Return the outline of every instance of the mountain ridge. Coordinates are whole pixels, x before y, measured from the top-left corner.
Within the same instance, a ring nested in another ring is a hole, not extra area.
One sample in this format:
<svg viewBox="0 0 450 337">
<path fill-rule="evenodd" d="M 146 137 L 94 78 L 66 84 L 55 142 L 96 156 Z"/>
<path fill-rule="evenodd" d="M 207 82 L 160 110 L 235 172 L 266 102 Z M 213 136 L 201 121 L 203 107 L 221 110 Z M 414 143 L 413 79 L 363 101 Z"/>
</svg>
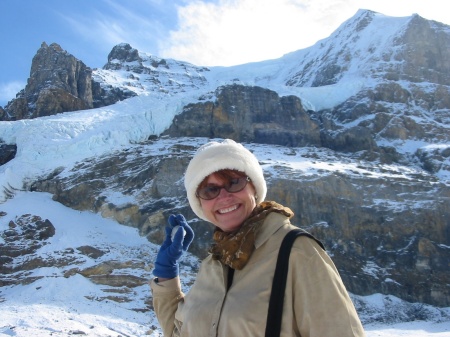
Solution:
<svg viewBox="0 0 450 337">
<path fill-rule="evenodd" d="M 94 77 L 97 76 L 98 83 L 108 85 L 111 76 L 105 75 L 104 70 L 120 70 L 120 61 L 126 61 L 122 64 L 127 73 L 133 73 L 133 69 L 138 69 L 138 73 L 142 74 L 144 69 L 150 73 L 154 73 L 158 65 L 165 64 L 179 65 L 184 71 L 184 76 L 198 72 L 219 73 L 210 79 L 215 87 L 222 85 L 241 81 L 245 84 L 262 86 L 276 91 L 280 94 L 284 94 L 270 86 L 271 79 L 283 68 L 284 74 L 281 80 L 288 87 L 311 87 L 326 86 L 338 82 L 329 75 L 317 80 L 314 72 L 320 74 L 328 72 L 312 66 L 313 59 L 320 59 L 322 68 L 332 67 L 333 63 L 340 68 L 345 68 L 341 63 L 346 63 L 345 58 L 349 56 L 349 51 L 343 50 L 349 42 L 343 41 L 340 36 L 346 31 L 364 33 L 371 38 L 367 40 L 372 41 L 372 46 L 366 46 L 368 51 L 377 49 L 378 41 L 373 41 L 376 29 L 365 32 L 366 28 L 374 21 L 389 21 L 391 27 L 394 26 L 394 31 L 391 36 L 377 36 L 377 40 L 391 40 L 404 31 L 398 27 L 408 26 L 417 21 L 431 25 L 436 30 L 449 31 L 448 26 L 440 23 L 424 19 L 418 15 L 402 18 L 390 17 L 368 10 L 359 10 L 353 17 L 343 23 L 330 37 L 320 40 L 313 46 L 286 54 L 278 59 L 227 67 L 209 67 L 195 66 L 187 62 L 161 58 L 136 50 L 126 43 L 122 43 L 114 47 L 108 56 L 108 61 L 102 69 L 93 69 Z M 134 61 L 142 60 L 139 68 L 127 63 L 126 59 L 120 60 L 114 58 L 120 49 L 124 49 L 137 57 Z M 135 90 L 135 94 L 140 94 L 150 91 L 156 91 L 158 87 L 150 85 L 147 90 L 142 90 L 145 85 L 127 85 L 131 91 Z M 344 61 L 330 54 L 334 47 L 334 41 L 338 41 L 341 48 L 336 54 L 343 54 Z M 298 61 L 292 62 L 293 57 L 295 59 L 304 58 L 300 64 L 305 66 L 302 72 L 296 71 L 294 67 L 299 67 Z M 153 66 L 143 67 L 142 62 L 145 58 Z M 205 82 L 207 76 L 198 75 L 193 77 Z M 140 82 L 135 78 L 130 77 L 127 84 Z M 337 70 L 332 70 L 331 74 L 337 73 L 341 75 L 345 73 Z M 355 54 L 367 55 L 364 51 L 359 50 Z M 241 71 L 242 67 L 246 68 L 247 77 Z M 177 72 L 165 72 L 175 77 Z M 190 83 L 180 81 L 180 85 L 185 86 Z M 173 85 L 168 80 L 169 88 L 173 90 Z M 309 78 L 305 79 L 300 78 L 302 73 Z M 332 65 L 326 63 L 327 59 L 331 59 Z M 365 72 L 371 72 L 370 66 Z M 294 66 L 286 66 L 293 62 Z M 361 75 L 361 71 L 354 72 Z M 322 53 L 325 48 L 327 53 Z M 355 37 L 352 33 L 349 37 Z M 358 35 L 357 40 L 362 39 Z M 376 22 L 377 26 L 382 23 Z M 358 61 L 357 67 L 361 65 Z M 128 87 L 125 84 L 122 88 Z M 444 69 L 448 73 L 448 68 Z M 190 85 L 195 86 L 195 82 Z"/>
<path fill-rule="evenodd" d="M 436 58 L 440 47 L 443 53 L 450 48 L 449 27 L 437 22 L 426 20 L 417 15 L 403 18 L 388 17 L 368 10 L 359 10 L 356 15 L 345 22 L 329 37 L 308 48 L 287 54 L 279 59 L 231 67 L 200 67 L 184 62 L 161 58 L 138 51 L 125 43 L 115 46 L 108 56 L 108 61 L 102 69 L 94 69 L 92 85 L 94 106 L 103 106 L 135 95 L 172 95 L 178 93 L 192 92 L 192 103 L 207 99 L 214 102 L 216 89 L 225 85 L 238 84 L 263 87 L 273 90 L 280 95 L 293 95 L 299 97 L 305 109 L 313 111 L 310 118 L 322 121 L 321 127 L 324 131 L 325 145 L 337 149 L 331 145 L 336 139 L 332 136 L 341 128 L 359 124 L 381 145 L 388 134 L 388 143 L 394 138 L 402 140 L 416 138 L 430 142 L 424 134 L 439 134 L 442 142 L 448 141 L 445 131 L 448 118 L 445 112 L 449 105 L 450 96 L 448 87 L 450 71 L 444 57 Z M 420 151 L 417 156 L 426 160 L 432 157 L 443 157 L 437 164 L 423 163 L 427 167 L 435 166 L 434 171 L 446 164 L 442 152 L 429 154 L 426 149 L 417 147 L 411 152 Z M 414 118 L 400 117 L 401 128 L 392 116 L 397 114 L 394 104 L 403 104 L 397 110 L 411 109 Z M 403 36 L 414 36 L 417 27 L 421 28 L 422 40 L 418 41 Z M 391 117 L 369 118 L 377 111 L 391 113 Z M 434 112 L 443 124 L 423 110 Z M 418 48 L 429 43 L 433 41 L 432 48 Z M 376 129 L 366 128 L 369 123 L 374 124 Z M 381 136 L 379 130 L 390 129 Z M 366 40 L 360 34 L 372 37 Z M 412 125 L 413 131 L 409 130 L 407 125 Z M 390 29 L 381 30 L 384 25 Z M 414 58 L 408 54 L 419 55 Z"/>
</svg>

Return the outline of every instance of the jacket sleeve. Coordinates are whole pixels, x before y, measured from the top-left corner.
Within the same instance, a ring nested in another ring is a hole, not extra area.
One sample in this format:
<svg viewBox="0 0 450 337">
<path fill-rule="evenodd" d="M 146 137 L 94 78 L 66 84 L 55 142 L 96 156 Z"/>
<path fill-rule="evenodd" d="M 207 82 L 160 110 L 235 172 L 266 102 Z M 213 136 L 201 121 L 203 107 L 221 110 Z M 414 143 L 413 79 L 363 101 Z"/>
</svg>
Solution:
<svg viewBox="0 0 450 337">
<path fill-rule="evenodd" d="M 296 240 L 291 252 L 290 263 L 291 272 L 290 276 L 293 287 L 291 290 L 294 301 L 294 310 L 299 332 L 302 337 L 333 337 L 337 336 L 348 337 L 361 337 L 365 336 L 363 328 L 355 308 L 338 272 L 333 262 L 326 252 L 322 250 L 316 242 L 308 238 L 303 237 Z"/>
<path fill-rule="evenodd" d="M 178 336 L 180 332 L 178 332 L 181 327 L 181 322 L 177 322 L 175 319 L 175 314 L 177 310 L 179 302 L 183 301 L 184 295 L 181 290 L 181 286 L 179 277 L 159 283 L 155 282 L 155 279 L 150 281 L 150 286 L 152 290 L 154 311 L 162 329 L 164 336 Z"/>
</svg>

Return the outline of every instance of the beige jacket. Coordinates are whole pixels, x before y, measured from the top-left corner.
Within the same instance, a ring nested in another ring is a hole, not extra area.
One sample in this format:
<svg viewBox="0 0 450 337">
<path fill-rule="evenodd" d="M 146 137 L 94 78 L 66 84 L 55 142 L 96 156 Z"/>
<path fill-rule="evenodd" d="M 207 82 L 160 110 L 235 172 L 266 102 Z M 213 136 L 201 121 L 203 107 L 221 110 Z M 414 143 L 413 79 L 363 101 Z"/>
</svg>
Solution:
<svg viewBox="0 0 450 337">
<path fill-rule="evenodd" d="M 153 279 L 150 284 L 152 290 L 154 309 L 165 336 L 200 337 L 264 337 L 270 292 L 278 253 L 282 240 L 289 230 L 295 228 L 285 216 L 272 212 L 267 218 L 256 238 L 255 249 L 246 266 L 241 270 L 236 270 L 231 288 L 227 291 L 227 279 L 228 267 L 208 256 L 202 263 L 195 282 L 187 294 L 182 294 L 179 277 L 158 284 Z M 339 337 L 364 336 L 363 328 L 351 300 L 331 259 L 314 240 L 306 237 L 299 237 L 295 241 L 291 251 L 283 312 L 281 337 Z"/>
</svg>

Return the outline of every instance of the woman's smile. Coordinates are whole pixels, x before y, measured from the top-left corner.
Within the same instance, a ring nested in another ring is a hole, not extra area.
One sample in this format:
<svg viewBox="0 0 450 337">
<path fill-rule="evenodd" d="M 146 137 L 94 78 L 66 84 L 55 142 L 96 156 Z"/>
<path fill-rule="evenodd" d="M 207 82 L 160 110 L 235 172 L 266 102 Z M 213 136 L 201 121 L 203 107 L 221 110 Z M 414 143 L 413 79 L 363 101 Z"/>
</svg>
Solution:
<svg viewBox="0 0 450 337">
<path fill-rule="evenodd" d="M 221 214 L 226 214 L 235 210 L 240 206 L 236 204 L 236 205 L 231 206 L 227 208 L 219 209 L 217 212 Z"/>
</svg>

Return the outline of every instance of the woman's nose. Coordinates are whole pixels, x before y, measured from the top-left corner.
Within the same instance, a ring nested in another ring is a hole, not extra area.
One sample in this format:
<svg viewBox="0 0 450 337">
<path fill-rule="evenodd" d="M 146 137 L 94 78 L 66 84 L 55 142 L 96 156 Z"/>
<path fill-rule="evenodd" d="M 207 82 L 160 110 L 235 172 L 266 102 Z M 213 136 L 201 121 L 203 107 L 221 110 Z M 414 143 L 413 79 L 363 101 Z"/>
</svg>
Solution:
<svg viewBox="0 0 450 337">
<path fill-rule="evenodd" d="M 228 192 L 224 187 L 221 187 L 219 194 L 217 197 L 217 198 L 229 196 L 231 193 L 232 192 Z"/>
</svg>

